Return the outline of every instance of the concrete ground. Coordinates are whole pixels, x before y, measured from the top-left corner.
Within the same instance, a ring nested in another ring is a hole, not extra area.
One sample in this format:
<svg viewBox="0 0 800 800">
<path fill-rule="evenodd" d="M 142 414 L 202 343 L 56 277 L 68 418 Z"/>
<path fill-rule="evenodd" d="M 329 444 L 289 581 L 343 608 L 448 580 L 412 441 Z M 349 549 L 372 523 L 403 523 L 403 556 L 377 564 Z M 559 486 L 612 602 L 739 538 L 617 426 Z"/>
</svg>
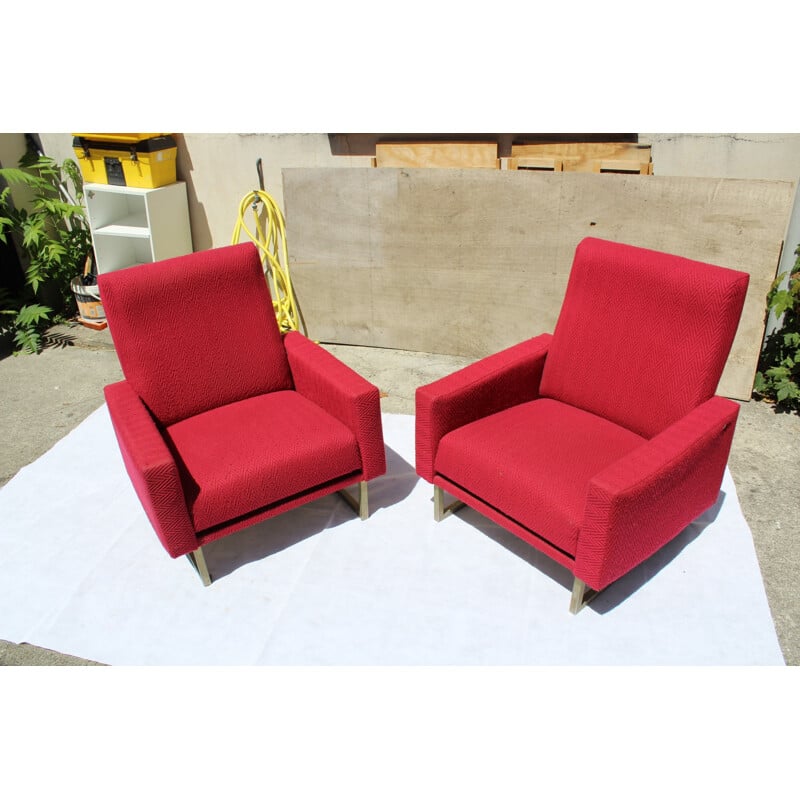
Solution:
<svg viewBox="0 0 800 800">
<path fill-rule="evenodd" d="M 787 665 L 800 665 L 800 602 L 793 587 L 800 563 L 800 515 L 798 511 L 797 479 L 800 462 L 800 416 L 776 413 L 770 404 L 752 401 L 742 403 L 729 464 L 743 511 L 751 529 L 776 629 Z M 53 329 L 54 343 L 37 356 L 0 356 L 0 487 L 21 468 L 35 460 L 103 403 L 102 386 L 123 377 L 107 330 L 95 332 L 75 323 Z M 470 362 L 468 358 L 338 345 L 325 345 L 328 349 L 385 392 L 381 407 L 388 413 L 414 413 L 414 387 L 430 382 Z M 63 654 L 26 644 L 16 644 L 0 640 L 0 665 L 91 665 L 78 654 Z M 64 476 L 73 481 L 81 476 Z"/>
</svg>

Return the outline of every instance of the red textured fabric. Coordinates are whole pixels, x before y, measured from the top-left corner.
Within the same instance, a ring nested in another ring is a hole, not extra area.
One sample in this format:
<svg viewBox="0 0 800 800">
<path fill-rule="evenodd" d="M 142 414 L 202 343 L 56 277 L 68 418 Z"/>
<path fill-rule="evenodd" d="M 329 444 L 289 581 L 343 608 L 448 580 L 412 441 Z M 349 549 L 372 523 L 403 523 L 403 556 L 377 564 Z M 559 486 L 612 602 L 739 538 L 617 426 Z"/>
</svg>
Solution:
<svg viewBox="0 0 800 800">
<path fill-rule="evenodd" d="M 386 472 L 386 458 L 380 407 L 380 394 L 377 388 L 331 354 L 298 332 L 291 331 L 285 335 L 284 342 L 295 387 L 297 391 L 344 424 L 356 437 L 360 454 L 362 475 L 360 480 L 368 481 Z"/>
<path fill-rule="evenodd" d="M 195 550 L 198 543 L 185 500 L 178 468 L 170 451 L 150 414 L 127 382 L 122 381 L 105 387 L 104 392 L 110 415 L 126 469 L 146 514 L 164 547 L 171 556 L 176 557 Z"/>
<path fill-rule="evenodd" d="M 574 557 L 551 544 L 544 538 L 519 523 L 495 507 L 488 504 L 462 487 L 437 474 L 435 484 L 470 507 L 546 555 L 572 572 L 574 565 Z"/>
<path fill-rule="evenodd" d="M 213 527 L 335 479 L 360 470 L 361 464 L 355 436 L 346 426 L 295 391 L 279 391 L 247 399 L 211 410 L 169 426 L 164 436 L 176 454 L 193 524 L 198 531 Z"/>
<path fill-rule="evenodd" d="M 350 474 L 341 478 L 330 481 L 310 491 L 284 498 L 270 505 L 259 509 L 245 516 L 234 519 L 198 533 L 198 542 L 202 545 L 220 539 L 263 521 L 341 490 L 352 488 L 359 478 Z"/>
<path fill-rule="evenodd" d="M 578 246 L 560 317 L 552 337 L 538 337 L 417 390 L 416 471 L 424 478 L 444 488 L 568 568 L 595 590 L 603 589 L 661 548 L 717 500 L 733 435 L 739 406 L 714 395 L 738 325 L 749 280 L 746 273 L 641 248 L 588 238 Z"/>
<path fill-rule="evenodd" d="M 593 588 L 600 590 L 627 572 L 659 549 L 716 502 L 730 450 L 739 408 L 734 402 L 715 396 L 650 440 L 596 475 L 590 483 L 587 505 L 576 552 L 575 574 Z"/>
<path fill-rule="evenodd" d="M 541 394 L 582 408 L 650 438 L 714 395 L 738 325 L 749 279 L 746 273 L 638 247 L 589 238 L 579 244 L 541 382 Z"/>
<path fill-rule="evenodd" d="M 574 556 L 581 524 L 583 519 L 590 480 L 608 466 L 629 453 L 645 441 L 642 437 L 597 416 L 551 399 L 539 399 L 509 408 L 458 428 L 444 436 L 440 442 L 435 463 L 436 473 L 461 486 L 529 529 L 544 536 L 555 547 Z"/>
<path fill-rule="evenodd" d="M 252 243 L 243 243 L 99 275 L 98 283 L 112 338 L 126 379 L 163 426 L 216 407 L 267 392 L 292 388 L 289 368 L 257 250 Z"/>
<path fill-rule="evenodd" d="M 435 475 L 434 463 L 440 440 L 448 432 L 468 423 L 510 407 L 536 398 L 539 394 L 539 384 L 551 336 L 544 334 L 501 351 L 416 390 L 415 444 L 416 448 L 416 472 L 431 483 Z"/>
<path fill-rule="evenodd" d="M 100 276 L 100 288 L 110 328 L 126 380 L 106 388 L 106 399 L 125 464 L 141 503 L 167 552 L 174 557 L 191 552 L 200 545 L 334 491 L 386 472 L 378 389 L 300 334 L 281 336 L 256 248 L 247 243 L 126 269 Z M 289 349 L 297 385 L 289 368 Z"/>
</svg>

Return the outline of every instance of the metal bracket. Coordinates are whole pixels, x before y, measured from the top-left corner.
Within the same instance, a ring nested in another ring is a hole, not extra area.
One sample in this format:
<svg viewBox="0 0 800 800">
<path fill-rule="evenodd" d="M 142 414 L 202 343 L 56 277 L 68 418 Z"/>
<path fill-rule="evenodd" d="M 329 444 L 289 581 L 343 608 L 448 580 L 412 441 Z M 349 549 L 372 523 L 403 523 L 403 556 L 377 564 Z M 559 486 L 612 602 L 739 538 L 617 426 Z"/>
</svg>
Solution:
<svg viewBox="0 0 800 800">
<path fill-rule="evenodd" d="M 337 491 L 343 498 L 359 516 L 361 520 L 366 520 L 369 516 L 368 493 L 367 482 L 362 480 L 359 484 L 359 495 L 357 500 L 348 491 L 344 489 Z"/>
<path fill-rule="evenodd" d="M 444 492 L 441 487 L 434 485 L 434 492 L 433 496 L 434 508 L 434 518 L 437 523 L 449 516 L 462 507 L 466 505 L 463 501 L 456 500 L 446 506 L 444 504 Z"/>
<path fill-rule="evenodd" d="M 572 594 L 570 604 L 570 613 L 576 614 L 593 600 L 599 593 L 598 591 L 590 588 L 580 579 L 576 577 L 574 579 Z"/>
<path fill-rule="evenodd" d="M 210 586 L 212 582 L 212 578 L 209 572 L 202 547 L 198 547 L 195 551 L 188 553 L 187 557 L 198 573 L 205 587 Z"/>
</svg>

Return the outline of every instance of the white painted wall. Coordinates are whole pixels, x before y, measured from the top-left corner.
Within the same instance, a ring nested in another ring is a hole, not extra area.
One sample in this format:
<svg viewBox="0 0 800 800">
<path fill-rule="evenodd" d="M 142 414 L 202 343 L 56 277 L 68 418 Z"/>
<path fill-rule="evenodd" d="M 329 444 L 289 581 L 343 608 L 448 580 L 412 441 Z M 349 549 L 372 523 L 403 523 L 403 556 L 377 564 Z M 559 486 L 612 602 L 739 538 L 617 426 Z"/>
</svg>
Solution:
<svg viewBox="0 0 800 800">
<path fill-rule="evenodd" d="M 259 188 L 257 161 L 262 160 L 265 191 L 275 200 L 281 210 L 285 209 L 283 198 L 282 169 L 287 167 L 370 166 L 369 157 L 332 156 L 327 134 L 197 134 L 180 135 L 178 151 L 178 176 L 188 183 L 191 222 L 195 251 L 230 243 L 242 198 L 250 192 Z M 250 216 L 246 214 L 246 222 L 251 225 Z"/>
</svg>

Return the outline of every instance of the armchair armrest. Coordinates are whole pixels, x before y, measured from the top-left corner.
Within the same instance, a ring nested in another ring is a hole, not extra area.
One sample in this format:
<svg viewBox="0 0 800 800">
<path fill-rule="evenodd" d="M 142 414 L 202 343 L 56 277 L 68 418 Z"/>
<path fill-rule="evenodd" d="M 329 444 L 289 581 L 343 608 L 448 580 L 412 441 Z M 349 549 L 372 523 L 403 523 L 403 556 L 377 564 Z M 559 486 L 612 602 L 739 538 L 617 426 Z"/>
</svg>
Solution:
<svg viewBox="0 0 800 800">
<path fill-rule="evenodd" d="M 542 334 L 489 356 L 416 390 L 416 419 L 415 428 L 417 473 L 429 482 L 433 481 L 435 456 L 440 439 L 449 432 L 468 423 L 518 404 L 536 399 L 539 395 L 540 381 L 552 334 Z"/>
<path fill-rule="evenodd" d="M 584 519 L 576 549 L 575 574 L 592 588 L 600 590 L 643 561 L 682 531 L 692 521 L 716 502 L 732 442 L 739 406 L 723 397 L 713 397 L 645 443 L 605 469 L 590 482 Z"/>
<path fill-rule="evenodd" d="M 152 525 L 165 548 L 173 558 L 194 551 L 198 546 L 196 534 L 189 515 L 177 465 L 161 434 L 147 409 L 126 380 L 105 386 L 104 392 L 108 408 L 125 466 L 138 496 Z"/>
<path fill-rule="evenodd" d="M 290 331 L 284 335 L 284 343 L 296 391 L 322 408 L 348 427 L 356 437 L 361 455 L 363 476 L 362 480 L 366 481 L 384 474 L 386 470 L 386 457 L 383 439 L 379 389 L 330 353 L 297 331 Z"/>
</svg>

